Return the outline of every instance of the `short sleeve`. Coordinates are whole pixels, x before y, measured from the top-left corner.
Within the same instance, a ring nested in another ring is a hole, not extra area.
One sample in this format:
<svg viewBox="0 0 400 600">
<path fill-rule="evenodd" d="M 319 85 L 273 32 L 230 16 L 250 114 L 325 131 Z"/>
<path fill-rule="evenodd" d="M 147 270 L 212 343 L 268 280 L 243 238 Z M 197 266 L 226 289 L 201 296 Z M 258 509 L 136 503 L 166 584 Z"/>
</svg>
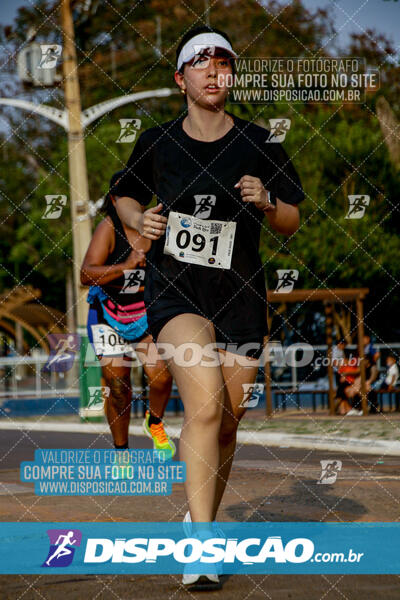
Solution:
<svg viewBox="0 0 400 600">
<path fill-rule="evenodd" d="M 264 161 L 264 167 L 265 175 L 261 178 L 265 187 L 270 193 L 270 201 L 276 205 L 276 197 L 287 204 L 298 205 L 304 198 L 304 193 L 299 176 L 286 152 L 280 143 L 270 143 L 265 145 L 268 147 Z M 265 163 L 266 159 L 267 165 Z"/>
<path fill-rule="evenodd" d="M 130 156 L 121 176 L 118 183 L 113 187 L 113 191 L 116 196 L 127 196 L 133 198 L 143 205 L 149 204 L 152 199 L 154 193 L 152 150 L 152 144 L 146 144 L 143 132 L 139 137 Z"/>
</svg>

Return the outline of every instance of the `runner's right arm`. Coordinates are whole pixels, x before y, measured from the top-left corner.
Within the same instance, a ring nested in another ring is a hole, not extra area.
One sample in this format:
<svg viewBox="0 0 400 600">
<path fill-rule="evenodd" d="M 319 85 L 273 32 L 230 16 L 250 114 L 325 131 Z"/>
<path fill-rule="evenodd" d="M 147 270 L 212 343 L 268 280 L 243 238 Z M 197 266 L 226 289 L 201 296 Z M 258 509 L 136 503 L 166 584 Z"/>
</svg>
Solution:
<svg viewBox="0 0 400 600">
<path fill-rule="evenodd" d="M 157 206 L 144 211 L 144 207 L 138 202 L 132 198 L 124 196 L 122 197 L 116 197 L 116 207 L 119 218 L 129 227 L 136 230 L 144 237 L 151 240 L 157 240 L 163 235 L 166 229 L 167 218 L 159 214 L 162 208 L 161 202 Z"/>
<path fill-rule="evenodd" d="M 119 217 L 122 222 L 129 227 L 141 233 L 143 222 L 143 215 L 144 207 L 139 202 L 132 198 L 127 196 L 118 196 L 114 196 L 116 202 L 115 206 Z"/>
</svg>

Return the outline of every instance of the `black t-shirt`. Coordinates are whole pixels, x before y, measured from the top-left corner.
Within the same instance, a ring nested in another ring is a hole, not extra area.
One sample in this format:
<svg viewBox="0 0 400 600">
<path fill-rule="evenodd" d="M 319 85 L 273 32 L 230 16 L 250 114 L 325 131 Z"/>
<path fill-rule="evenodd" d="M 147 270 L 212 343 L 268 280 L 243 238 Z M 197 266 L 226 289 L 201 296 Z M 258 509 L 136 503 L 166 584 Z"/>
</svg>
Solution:
<svg viewBox="0 0 400 600">
<path fill-rule="evenodd" d="M 183 115 L 177 119 L 149 129 L 141 134 L 126 165 L 125 171 L 115 189 L 115 195 L 132 197 L 144 206 L 149 205 L 154 193 L 163 205 L 161 214 L 167 217 L 171 211 L 208 220 L 236 222 L 236 226 L 230 268 L 219 268 L 186 262 L 164 253 L 165 235 L 153 243 L 147 258 L 147 269 L 145 285 L 145 300 L 150 330 L 157 330 L 157 324 L 183 312 L 195 312 L 213 321 L 218 338 L 234 342 L 252 338 L 257 339 L 267 334 L 265 281 L 263 266 L 258 252 L 261 226 L 264 214 L 252 204 L 243 202 L 239 189 L 234 186 L 244 174 L 259 177 L 270 194 L 271 201 L 276 203 L 276 198 L 290 204 L 298 204 L 304 197 L 299 177 L 280 143 L 267 143 L 269 133 L 266 129 L 228 113 L 234 119 L 234 126 L 220 139 L 210 142 L 196 140 L 187 135 L 182 127 Z"/>
</svg>

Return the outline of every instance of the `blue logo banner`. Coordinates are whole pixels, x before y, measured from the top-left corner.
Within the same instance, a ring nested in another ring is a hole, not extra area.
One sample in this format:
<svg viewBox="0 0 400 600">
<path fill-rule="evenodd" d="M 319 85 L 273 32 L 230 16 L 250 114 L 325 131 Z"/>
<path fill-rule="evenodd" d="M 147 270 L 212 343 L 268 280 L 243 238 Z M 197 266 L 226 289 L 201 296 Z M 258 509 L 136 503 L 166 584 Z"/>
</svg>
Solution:
<svg viewBox="0 0 400 600">
<path fill-rule="evenodd" d="M 304 523 L 256 522 L 240 523 L 228 522 L 187 525 L 191 531 L 184 532 L 182 523 L 161 522 L 155 523 L 36 523 L 9 522 L 1 524 L 2 542 L 0 549 L 0 574 L 74 573 L 79 574 L 154 574 L 209 573 L 216 568 L 218 573 L 237 574 L 400 574 L 400 523 Z"/>
</svg>

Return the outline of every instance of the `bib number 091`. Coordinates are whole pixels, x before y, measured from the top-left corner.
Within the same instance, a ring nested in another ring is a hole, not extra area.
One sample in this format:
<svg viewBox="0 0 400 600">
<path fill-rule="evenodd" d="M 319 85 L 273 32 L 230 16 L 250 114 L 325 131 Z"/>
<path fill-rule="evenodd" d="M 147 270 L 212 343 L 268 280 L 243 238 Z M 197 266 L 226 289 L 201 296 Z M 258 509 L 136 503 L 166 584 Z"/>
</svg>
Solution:
<svg viewBox="0 0 400 600">
<path fill-rule="evenodd" d="M 215 268 L 230 269 L 236 229 L 236 222 L 201 219 L 190 215 L 170 211 L 167 224 L 164 253 L 174 256 L 175 260 Z"/>
<path fill-rule="evenodd" d="M 192 245 L 191 249 L 194 251 L 201 252 L 205 248 L 206 244 L 206 237 L 199 233 L 197 233 L 192 237 L 188 230 L 181 230 L 178 234 L 176 240 L 177 247 L 181 249 L 186 249 L 189 245 L 192 239 Z M 215 256 L 217 252 L 218 240 L 218 235 L 209 239 L 212 247 L 211 254 Z"/>
</svg>

